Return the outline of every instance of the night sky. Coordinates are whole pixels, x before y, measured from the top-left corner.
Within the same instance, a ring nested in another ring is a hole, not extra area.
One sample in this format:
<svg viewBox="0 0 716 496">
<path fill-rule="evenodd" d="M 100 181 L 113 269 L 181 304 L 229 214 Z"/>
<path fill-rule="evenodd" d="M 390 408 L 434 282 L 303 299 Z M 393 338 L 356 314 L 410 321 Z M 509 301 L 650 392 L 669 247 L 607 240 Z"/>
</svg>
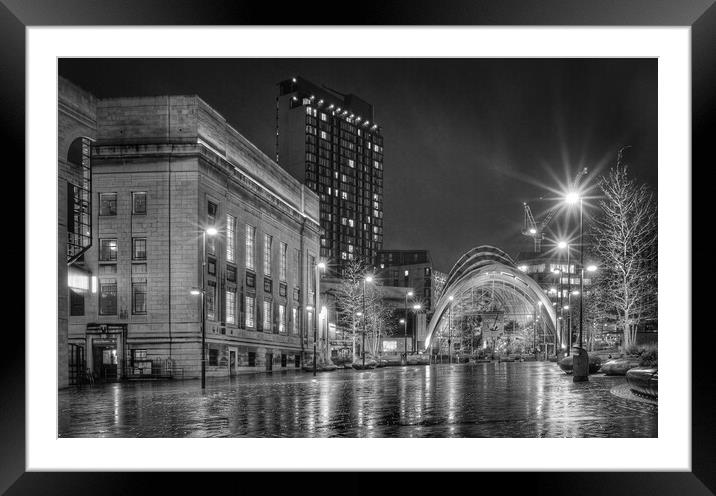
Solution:
<svg viewBox="0 0 716 496">
<path fill-rule="evenodd" d="M 59 64 L 59 73 L 99 97 L 179 94 L 197 94 L 270 157 L 275 157 L 275 98 L 279 81 L 298 75 L 345 93 L 353 93 L 374 105 L 376 122 L 382 127 L 384 138 L 384 249 L 430 249 L 436 268 L 447 272 L 461 254 L 479 244 L 492 244 L 513 255 L 532 248 L 531 239 L 521 235 L 524 201 L 530 202 L 537 216 L 554 204 L 556 193 L 583 167 L 589 167 L 588 184 L 594 184 L 598 175 L 614 165 L 619 147 L 631 145 L 625 156 L 634 175 L 657 189 L 657 59 L 441 59 L 62 59 Z M 566 217 L 556 217 L 552 224 L 560 232 Z"/>
</svg>

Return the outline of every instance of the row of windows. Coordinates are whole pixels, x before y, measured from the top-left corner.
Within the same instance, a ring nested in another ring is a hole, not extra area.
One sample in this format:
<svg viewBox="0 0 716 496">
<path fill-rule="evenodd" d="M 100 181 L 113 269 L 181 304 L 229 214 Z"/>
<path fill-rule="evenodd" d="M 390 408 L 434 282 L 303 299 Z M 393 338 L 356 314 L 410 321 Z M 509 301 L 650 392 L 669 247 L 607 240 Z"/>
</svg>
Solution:
<svg viewBox="0 0 716 496">
<path fill-rule="evenodd" d="M 99 203 L 100 205 L 99 216 L 117 216 L 117 193 L 99 193 Z M 147 212 L 147 192 L 132 192 L 132 215 L 145 215 Z"/>
<path fill-rule="evenodd" d="M 119 248 L 117 238 L 104 238 L 99 240 L 100 241 L 99 252 L 99 262 L 116 262 L 117 260 Z M 147 237 L 132 237 L 132 260 L 141 261 L 147 260 Z"/>
<path fill-rule="evenodd" d="M 555 270 L 564 272 L 568 272 L 571 274 L 576 274 L 576 267 L 574 264 L 570 264 L 569 267 L 565 264 L 557 264 L 553 263 L 547 264 L 543 263 L 541 264 L 525 265 L 526 269 L 525 272 L 529 274 L 536 273 L 554 272 Z"/>
<path fill-rule="evenodd" d="M 263 312 L 262 327 L 263 332 L 275 332 L 282 334 L 288 333 L 289 327 L 287 305 L 279 303 L 277 307 L 278 311 L 277 315 L 273 315 L 274 303 L 270 300 L 264 300 L 262 307 Z M 256 297 L 252 295 L 246 295 L 243 300 L 243 324 L 246 329 L 257 329 L 257 316 Z M 224 295 L 225 323 L 235 326 L 238 322 L 236 290 L 225 290 Z M 216 320 L 216 284 L 210 283 L 207 289 L 206 299 L 207 309 L 207 320 Z M 292 307 L 290 317 L 290 328 L 291 334 L 298 334 L 300 326 L 298 307 Z M 273 318 L 277 319 L 275 324 Z"/>
<path fill-rule="evenodd" d="M 117 304 L 117 283 L 116 279 L 106 279 L 102 278 L 99 283 L 98 308 L 99 315 L 117 315 L 118 311 Z M 145 315 L 147 312 L 147 282 L 146 278 L 133 278 L 131 284 L 131 311 L 133 315 Z M 83 316 L 85 313 L 85 292 L 70 288 L 70 316 Z"/>
<path fill-rule="evenodd" d="M 99 315 L 117 315 L 117 279 L 108 279 L 102 278 L 99 284 Z M 147 311 L 147 278 L 133 278 L 131 285 L 132 315 L 145 315 Z M 237 323 L 236 292 L 231 290 L 226 290 L 224 302 L 226 323 L 234 325 Z M 85 293 L 78 290 L 70 289 L 70 316 L 82 316 L 85 312 Z M 216 320 L 216 284 L 212 280 L 207 285 L 206 298 L 207 320 Z M 245 306 L 245 328 L 253 329 L 256 325 L 256 300 L 254 296 L 246 296 L 244 300 Z M 274 324 L 272 320 L 273 302 L 267 299 L 263 303 L 263 331 L 274 330 Z M 288 328 L 286 305 L 281 302 L 278 306 L 278 320 L 276 330 L 280 333 L 286 333 Z M 295 306 L 291 311 L 291 330 L 292 334 L 298 334 L 300 324 L 298 316 L 298 310 Z"/>
<path fill-rule="evenodd" d="M 358 126 L 369 126 L 369 122 L 361 124 L 361 118 L 352 114 L 346 109 L 341 113 L 338 109 L 333 110 L 331 105 L 330 117 L 334 117 L 334 127 L 345 130 L 353 134 L 364 137 L 367 139 L 373 139 L 382 145 L 382 137 L 370 131 L 374 128 L 366 129 L 362 129 Z M 330 126 L 330 119 L 328 114 L 324 112 L 319 113 L 317 109 L 310 106 L 311 102 L 310 98 L 302 98 L 302 104 L 306 106 L 305 112 L 308 120 L 314 122 L 318 119 L 327 126 Z"/>
<path fill-rule="evenodd" d="M 256 271 L 256 228 L 246 223 L 245 232 L 245 268 Z M 235 239 L 237 218 L 227 213 L 225 230 L 226 244 L 226 261 L 232 263 L 236 263 Z M 272 254 L 273 236 L 265 233 L 263 237 L 263 274 L 271 278 L 273 269 L 273 259 Z M 287 281 L 288 255 L 288 244 L 280 241 L 279 248 L 279 281 Z M 212 226 L 216 225 L 216 217 L 217 205 L 208 201 L 208 224 Z M 214 236 L 209 236 L 207 250 L 210 255 L 216 255 L 216 246 Z M 300 256 L 295 256 L 294 279 L 297 284 Z"/>
</svg>

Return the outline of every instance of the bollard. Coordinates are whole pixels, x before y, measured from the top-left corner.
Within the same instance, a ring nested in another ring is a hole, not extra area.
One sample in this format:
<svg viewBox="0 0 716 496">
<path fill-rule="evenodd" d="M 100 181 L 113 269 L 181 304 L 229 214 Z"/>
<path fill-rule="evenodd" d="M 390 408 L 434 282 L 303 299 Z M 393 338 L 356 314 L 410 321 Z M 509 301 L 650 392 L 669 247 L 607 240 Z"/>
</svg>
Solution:
<svg viewBox="0 0 716 496">
<path fill-rule="evenodd" d="M 589 369 L 589 358 L 586 350 L 577 346 L 572 348 L 573 362 L 573 382 L 581 382 L 588 381 Z"/>
</svg>

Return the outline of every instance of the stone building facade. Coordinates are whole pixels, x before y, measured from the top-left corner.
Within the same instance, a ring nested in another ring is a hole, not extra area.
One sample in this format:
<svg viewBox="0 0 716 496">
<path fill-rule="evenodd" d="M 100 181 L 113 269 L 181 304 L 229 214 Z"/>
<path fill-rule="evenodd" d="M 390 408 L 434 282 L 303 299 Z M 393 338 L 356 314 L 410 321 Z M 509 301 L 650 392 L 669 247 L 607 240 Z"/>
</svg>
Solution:
<svg viewBox="0 0 716 496">
<path fill-rule="evenodd" d="M 88 277 L 82 277 L 81 261 L 69 262 L 75 258 L 73 250 L 80 246 L 86 249 L 91 242 L 91 225 L 80 225 L 87 223 L 75 222 L 74 208 L 78 206 L 73 197 L 83 184 L 83 150 L 86 163 L 90 144 L 96 138 L 96 97 L 60 77 L 58 84 L 58 166 L 57 171 L 58 183 L 58 241 L 57 245 L 58 273 L 58 388 L 64 388 L 70 384 L 70 369 L 74 379 L 81 370 L 82 357 L 75 348 L 68 346 L 68 322 L 72 297 L 80 294 L 84 295 L 90 290 Z M 76 213 L 78 222 L 82 215 L 88 216 L 90 211 Z M 81 240 L 77 242 L 78 235 L 72 233 L 82 233 Z M 79 287 L 68 288 L 72 282 Z"/>
<path fill-rule="evenodd" d="M 68 341 L 72 345 L 85 348 L 86 366 L 98 377 L 108 380 L 146 376 L 199 377 L 201 368 L 202 299 L 205 299 L 206 376 L 225 376 L 246 372 L 298 368 L 306 358 L 305 352 L 312 348 L 308 307 L 313 301 L 313 269 L 319 254 L 319 198 L 231 127 L 224 118 L 197 96 L 159 96 L 96 100 L 96 140 L 91 147 L 93 242 L 82 258 L 91 286 L 81 303 L 70 308 Z M 216 234 L 207 234 L 208 228 L 216 228 Z"/>
</svg>

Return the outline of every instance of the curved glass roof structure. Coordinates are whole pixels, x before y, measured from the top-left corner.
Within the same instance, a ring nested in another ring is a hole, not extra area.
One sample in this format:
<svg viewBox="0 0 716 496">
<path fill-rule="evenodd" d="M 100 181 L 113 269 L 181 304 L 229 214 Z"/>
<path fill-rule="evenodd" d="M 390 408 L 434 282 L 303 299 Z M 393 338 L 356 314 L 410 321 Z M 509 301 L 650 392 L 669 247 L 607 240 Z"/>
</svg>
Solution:
<svg viewBox="0 0 716 496">
<path fill-rule="evenodd" d="M 428 325 L 425 343 L 426 348 L 444 338 L 446 332 L 454 332 L 454 322 L 465 322 L 466 318 L 479 316 L 478 321 L 487 321 L 488 326 L 509 323 L 509 329 L 532 329 L 540 334 L 541 338 L 549 342 L 554 338 L 556 318 L 556 310 L 542 288 L 531 278 L 519 270 L 510 256 L 498 248 L 486 245 L 473 248 L 461 256 L 449 272 L 444 290 L 436 305 L 434 314 Z M 479 326 L 484 337 L 483 326 Z"/>
</svg>

